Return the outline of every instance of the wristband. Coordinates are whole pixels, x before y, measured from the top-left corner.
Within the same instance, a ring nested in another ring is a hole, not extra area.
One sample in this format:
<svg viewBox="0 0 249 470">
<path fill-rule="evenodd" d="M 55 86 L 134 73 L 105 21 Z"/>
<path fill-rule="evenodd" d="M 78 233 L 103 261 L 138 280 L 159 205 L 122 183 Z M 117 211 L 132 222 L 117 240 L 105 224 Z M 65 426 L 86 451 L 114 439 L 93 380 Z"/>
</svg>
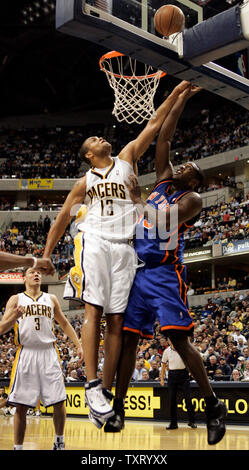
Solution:
<svg viewBox="0 0 249 470">
<path fill-rule="evenodd" d="M 36 257 L 32 257 L 33 261 L 34 261 L 32 267 L 32 268 L 36 268 L 37 264 L 37 260 L 38 261 Z"/>
</svg>

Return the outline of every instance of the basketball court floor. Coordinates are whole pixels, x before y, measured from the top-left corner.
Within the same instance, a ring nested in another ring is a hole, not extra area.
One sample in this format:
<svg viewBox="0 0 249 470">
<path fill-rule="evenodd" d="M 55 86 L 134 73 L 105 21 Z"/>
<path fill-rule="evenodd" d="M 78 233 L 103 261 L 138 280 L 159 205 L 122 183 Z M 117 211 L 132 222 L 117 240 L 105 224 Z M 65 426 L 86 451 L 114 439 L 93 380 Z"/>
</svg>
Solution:
<svg viewBox="0 0 249 470">
<path fill-rule="evenodd" d="M 102 430 L 99 430 L 85 418 L 75 418 L 67 417 L 65 431 L 65 440 L 66 450 L 86 451 L 131 450 L 146 450 L 153 451 L 178 450 L 211 451 L 215 450 L 226 451 L 249 451 L 249 427 L 245 426 L 227 425 L 227 431 L 225 436 L 221 442 L 214 446 L 207 445 L 206 430 L 206 426 L 199 423 L 197 429 L 188 428 L 187 423 L 179 423 L 179 429 L 170 431 L 166 430 L 167 422 L 143 421 L 135 421 L 127 420 L 124 430 L 120 433 L 115 434 L 111 433 L 106 433 Z M 27 417 L 27 426 L 24 446 L 24 450 L 34 451 L 35 450 L 51 450 L 53 445 L 54 431 L 52 417 Z M 9 417 L 0 416 L 0 450 L 13 450 L 13 428 L 14 416 Z"/>
</svg>

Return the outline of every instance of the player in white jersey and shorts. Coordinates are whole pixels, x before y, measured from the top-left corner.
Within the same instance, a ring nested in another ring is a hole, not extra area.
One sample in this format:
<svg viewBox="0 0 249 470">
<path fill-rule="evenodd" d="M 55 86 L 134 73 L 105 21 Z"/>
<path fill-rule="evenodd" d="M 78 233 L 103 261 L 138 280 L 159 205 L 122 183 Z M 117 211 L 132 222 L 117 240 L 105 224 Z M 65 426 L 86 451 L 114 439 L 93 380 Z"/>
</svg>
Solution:
<svg viewBox="0 0 249 470">
<path fill-rule="evenodd" d="M 59 353 L 56 347 L 56 338 L 53 331 L 55 321 L 59 324 L 64 332 L 73 342 L 78 349 L 78 354 L 82 362 L 83 353 L 80 341 L 72 327 L 62 312 L 58 301 L 55 295 L 40 291 L 42 277 L 40 271 L 35 268 L 28 268 L 24 274 L 25 292 L 12 296 L 7 303 L 4 316 L 8 316 L 10 311 L 16 304 L 23 309 L 23 314 L 18 319 L 14 327 L 15 335 L 15 341 L 18 346 L 12 370 L 7 404 L 17 407 L 14 417 L 14 450 L 22 450 L 26 426 L 26 415 L 28 408 L 35 408 L 40 398 L 45 407 L 54 406 L 53 419 L 55 430 L 54 450 L 64 450 L 64 430 L 66 414 L 65 406 L 66 394 Z"/>
<path fill-rule="evenodd" d="M 82 328 L 82 340 L 87 378 L 85 389 L 86 401 L 90 409 L 89 417 L 97 427 L 101 428 L 106 420 L 114 414 L 110 401 L 112 397 L 111 390 L 119 359 L 122 342 L 122 328 L 123 318 L 137 266 L 135 251 L 129 242 L 134 236 L 137 217 L 136 209 L 130 198 L 126 185 L 129 176 L 136 171 L 137 162 L 155 138 L 161 126 L 181 92 L 189 85 L 184 81 L 178 85 L 161 105 L 136 139 L 128 143 L 115 158 L 111 156 L 112 146 L 103 137 L 93 136 L 85 140 L 80 150 L 80 157 L 89 163 L 90 169 L 83 178 L 79 179 L 70 193 L 49 232 L 43 257 L 50 257 L 56 245 L 81 204 L 86 204 L 87 214 L 83 222 L 78 225 L 79 232 L 75 239 L 75 266 L 70 275 L 71 294 L 65 294 L 74 298 L 85 304 L 85 313 Z M 98 353 L 100 338 L 100 321 L 104 313 L 107 325 L 104 340 L 104 356 L 103 385 L 97 378 Z"/>
</svg>

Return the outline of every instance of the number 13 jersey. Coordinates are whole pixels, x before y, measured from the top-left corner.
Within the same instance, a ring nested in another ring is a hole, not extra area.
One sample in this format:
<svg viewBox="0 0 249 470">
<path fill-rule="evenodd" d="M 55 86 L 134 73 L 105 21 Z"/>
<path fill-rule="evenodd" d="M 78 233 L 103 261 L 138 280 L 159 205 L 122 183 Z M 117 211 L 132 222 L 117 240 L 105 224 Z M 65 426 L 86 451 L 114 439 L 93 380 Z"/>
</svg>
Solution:
<svg viewBox="0 0 249 470">
<path fill-rule="evenodd" d="M 53 330 L 54 326 L 54 305 L 52 300 L 50 294 L 42 292 L 41 291 L 38 297 L 34 298 L 25 292 L 18 294 L 18 305 L 24 307 L 25 311 L 23 315 L 18 319 L 15 325 L 15 340 L 16 344 L 26 347 L 36 348 L 43 347 L 47 347 L 55 342 L 56 340 Z"/>
<path fill-rule="evenodd" d="M 113 156 L 111 165 L 106 168 L 98 169 L 92 168 L 86 174 L 86 196 L 84 202 L 87 208 L 87 214 L 83 222 L 78 225 L 78 230 L 96 235 L 102 238 L 114 241 L 126 241 L 134 236 L 137 217 L 135 207 L 129 196 L 129 192 L 125 184 L 128 180 L 128 176 L 134 173 L 132 166 L 127 162 Z"/>
</svg>

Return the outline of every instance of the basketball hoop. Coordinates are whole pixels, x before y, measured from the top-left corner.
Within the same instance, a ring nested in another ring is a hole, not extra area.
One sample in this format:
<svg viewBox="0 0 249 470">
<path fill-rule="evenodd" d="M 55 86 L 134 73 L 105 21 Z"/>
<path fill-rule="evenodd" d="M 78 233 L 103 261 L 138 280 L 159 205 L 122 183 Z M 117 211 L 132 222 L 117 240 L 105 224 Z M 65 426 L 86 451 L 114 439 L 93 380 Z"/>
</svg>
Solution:
<svg viewBox="0 0 249 470">
<path fill-rule="evenodd" d="M 159 70 L 155 71 L 153 67 L 149 65 L 139 63 L 134 59 L 116 51 L 111 51 L 100 58 L 99 63 L 100 69 L 105 72 L 110 86 L 114 91 L 114 107 L 112 112 L 119 122 L 125 121 L 129 124 L 135 123 L 140 124 L 145 120 L 149 120 L 155 112 L 154 105 L 154 96 L 160 80 L 166 73 Z"/>
</svg>

